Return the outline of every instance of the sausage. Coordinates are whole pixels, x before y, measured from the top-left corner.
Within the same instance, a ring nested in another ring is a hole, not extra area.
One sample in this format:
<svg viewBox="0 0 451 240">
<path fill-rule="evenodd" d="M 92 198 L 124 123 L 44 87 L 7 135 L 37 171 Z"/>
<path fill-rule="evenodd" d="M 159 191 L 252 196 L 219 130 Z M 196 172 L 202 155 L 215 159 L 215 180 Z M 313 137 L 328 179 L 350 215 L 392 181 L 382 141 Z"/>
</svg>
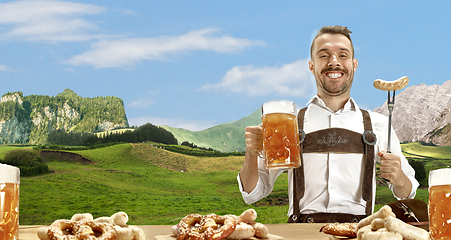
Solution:
<svg viewBox="0 0 451 240">
<path fill-rule="evenodd" d="M 385 227 L 390 231 L 395 231 L 401 234 L 405 240 L 428 240 L 429 238 L 429 233 L 425 230 L 421 228 L 410 225 L 405 223 L 401 220 L 393 217 L 388 217 L 385 221 Z"/>
<path fill-rule="evenodd" d="M 373 86 L 378 89 L 380 90 L 387 91 L 394 91 L 403 89 L 408 83 L 409 81 L 408 77 L 404 76 L 394 81 L 386 81 L 379 79 L 378 79 L 373 82 Z"/>
<path fill-rule="evenodd" d="M 257 217 L 257 212 L 253 209 L 249 209 L 245 211 L 239 216 L 238 215 L 239 221 L 237 222 L 244 222 L 249 224 L 255 222 L 255 221 Z"/>
<path fill-rule="evenodd" d="M 50 240 L 50 239 L 48 235 L 48 231 L 49 227 L 40 227 L 38 230 L 37 234 L 39 239 L 44 240 Z"/>
<path fill-rule="evenodd" d="M 117 212 L 111 216 L 112 221 L 113 219 L 114 224 L 124 227 L 126 226 L 129 219 L 128 220 L 128 215 L 124 212 Z"/>
<path fill-rule="evenodd" d="M 377 231 L 373 231 L 367 232 L 362 236 L 362 239 L 369 240 L 403 240 L 403 236 L 400 234 L 396 232 L 387 231 L 385 228 L 382 228 Z"/>
<path fill-rule="evenodd" d="M 238 224 L 237 224 L 235 229 L 232 234 L 227 237 L 229 239 L 234 239 L 238 240 L 243 239 L 247 239 L 251 238 L 255 235 L 255 231 L 253 227 L 246 223 L 242 222 Z"/>
<path fill-rule="evenodd" d="M 268 238 L 268 235 L 269 231 L 267 227 L 263 224 L 259 223 L 255 223 L 251 224 L 255 231 L 255 236 L 259 238 Z"/>
<path fill-rule="evenodd" d="M 381 218 L 375 218 L 371 223 L 371 228 L 374 232 L 375 231 L 379 229 L 384 228 L 385 224 L 385 219 Z"/>
<path fill-rule="evenodd" d="M 361 220 L 358 224 L 358 228 L 360 228 L 364 226 L 370 225 L 372 221 L 376 218 L 380 218 L 384 219 L 389 216 L 392 215 L 392 216 L 394 215 L 390 206 L 386 205 L 385 205 L 375 213 Z"/>
<path fill-rule="evenodd" d="M 84 214 L 78 213 L 76 214 L 75 214 L 71 217 L 71 221 L 77 221 L 85 219 L 88 220 L 93 220 L 93 218 L 92 214 L 88 213 L 82 213 Z"/>
</svg>

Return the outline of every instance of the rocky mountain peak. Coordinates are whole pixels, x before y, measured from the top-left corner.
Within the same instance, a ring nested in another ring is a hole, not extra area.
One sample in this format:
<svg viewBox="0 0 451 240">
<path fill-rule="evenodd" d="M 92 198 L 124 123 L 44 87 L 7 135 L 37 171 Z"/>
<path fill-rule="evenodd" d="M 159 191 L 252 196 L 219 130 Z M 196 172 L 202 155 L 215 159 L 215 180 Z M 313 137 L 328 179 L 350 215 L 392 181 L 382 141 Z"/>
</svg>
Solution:
<svg viewBox="0 0 451 240">
<path fill-rule="evenodd" d="M 448 127 L 451 120 L 451 114 L 449 113 L 451 108 L 451 79 L 440 85 L 431 85 L 421 84 L 408 87 L 404 90 L 395 96 L 395 101 L 392 119 L 392 125 L 400 141 L 419 141 L 432 142 L 438 145 L 447 145 L 451 144 L 451 139 L 442 135 L 441 137 L 436 134 L 438 130 L 441 134 L 444 128 Z M 388 116 L 387 100 L 382 106 L 374 109 L 374 111 Z"/>
</svg>

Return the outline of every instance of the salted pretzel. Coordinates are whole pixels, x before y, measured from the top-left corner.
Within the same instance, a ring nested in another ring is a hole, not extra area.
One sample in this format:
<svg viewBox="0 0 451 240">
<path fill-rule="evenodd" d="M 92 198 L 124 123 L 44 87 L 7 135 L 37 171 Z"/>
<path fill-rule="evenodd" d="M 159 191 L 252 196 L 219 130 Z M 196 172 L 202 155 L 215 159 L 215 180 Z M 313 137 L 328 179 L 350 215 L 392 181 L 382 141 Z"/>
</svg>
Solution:
<svg viewBox="0 0 451 240">
<path fill-rule="evenodd" d="M 323 226 L 320 230 L 320 232 L 337 236 L 343 236 L 351 238 L 353 238 L 357 236 L 358 226 L 357 228 L 357 223 L 328 223 Z"/>
<path fill-rule="evenodd" d="M 114 240 L 116 237 L 116 230 L 113 226 L 113 225 L 108 223 L 89 220 L 82 220 L 77 222 L 76 222 L 74 226 L 75 234 L 76 238 L 82 240 Z"/>
<path fill-rule="evenodd" d="M 65 219 L 61 219 L 53 222 L 50 226 L 47 234 L 49 239 L 52 240 L 77 240 L 74 229 L 75 227 L 75 222 L 70 220 Z"/>
<path fill-rule="evenodd" d="M 225 238 L 231 235 L 235 229 L 236 225 L 236 222 L 234 218 L 230 216 L 221 216 L 214 214 L 209 214 L 204 216 L 197 214 L 189 214 L 180 221 L 177 225 L 178 234 L 177 236 L 177 240 L 220 240 Z"/>
<path fill-rule="evenodd" d="M 146 237 L 142 229 L 136 226 L 127 225 L 128 215 L 124 212 L 118 212 L 109 217 L 101 217 L 94 219 L 92 215 L 88 213 L 73 215 L 71 219 L 62 219 L 56 220 L 49 226 L 45 226 L 38 229 L 37 235 L 40 240 L 145 240 Z"/>
</svg>

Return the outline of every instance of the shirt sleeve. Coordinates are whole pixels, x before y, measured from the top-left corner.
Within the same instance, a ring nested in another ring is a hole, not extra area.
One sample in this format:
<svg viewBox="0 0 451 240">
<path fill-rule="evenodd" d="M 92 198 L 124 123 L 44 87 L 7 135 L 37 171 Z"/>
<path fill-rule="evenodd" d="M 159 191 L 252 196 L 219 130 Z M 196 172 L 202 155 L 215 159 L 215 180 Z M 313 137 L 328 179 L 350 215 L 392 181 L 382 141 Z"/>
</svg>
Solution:
<svg viewBox="0 0 451 240">
<path fill-rule="evenodd" d="M 393 129 L 392 130 L 391 151 L 394 154 L 400 156 L 401 160 L 401 167 L 404 174 L 408 177 L 412 184 L 412 188 L 410 193 L 408 197 L 405 198 L 409 199 L 413 199 L 415 197 L 417 188 L 419 187 L 419 183 L 415 178 L 415 171 L 408 162 L 404 155 L 402 153 L 401 147 L 399 143 L 399 141 Z M 394 197 L 398 199 L 398 200 L 403 199 L 396 196 L 394 192 L 393 184 L 389 184 L 389 188 L 393 193 Z"/>
<path fill-rule="evenodd" d="M 259 179 L 255 188 L 249 193 L 243 190 L 243 189 L 239 173 L 237 179 L 240 191 L 242 195 L 243 199 L 247 204 L 251 204 L 256 202 L 262 199 L 270 194 L 273 188 L 275 182 L 277 178 L 284 171 L 279 169 L 271 170 L 266 170 L 265 163 L 265 159 L 259 157 L 258 162 Z"/>
<path fill-rule="evenodd" d="M 390 145 L 391 153 L 396 155 L 401 158 L 401 167 L 404 174 L 408 177 L 412 184 L 412 188 L 410 193 L 407 198 L 412 199 L 415 197 L 417 188 L 419 187 L 419 183 L 415 178 L 415 171 L 410 165 L 407 160 L 402 153 L 401 145 L 393 128 L 391 130 L 391 138 Z M 388 137 L 388 118 L 381 114 L 370 112 L 373 127 L 373 131 L 377 137 L 377 148 L 375 153 L 377 162 L 381 160 L 377 154 L 377 152 L 384 150 L 387 151 Z M 389 188 L 392 192 L 394 197 L 398 199 L 398 200 L 403 199 L 396 196 L 394 192 L 393 185 L 388 183 Z"/>
</svg>

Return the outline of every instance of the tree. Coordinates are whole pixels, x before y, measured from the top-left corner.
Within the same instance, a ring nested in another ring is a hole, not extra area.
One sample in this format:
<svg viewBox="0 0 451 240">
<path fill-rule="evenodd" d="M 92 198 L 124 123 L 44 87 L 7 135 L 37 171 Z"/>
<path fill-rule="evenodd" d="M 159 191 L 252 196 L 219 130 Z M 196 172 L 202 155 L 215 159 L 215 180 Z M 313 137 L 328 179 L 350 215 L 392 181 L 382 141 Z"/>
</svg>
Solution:
<svg viewBox="0 0 451 240">
<path fill-rule="evenodd" d="M 423 163 L 421 161 L 411 160 L 413 159 L 409 160 L 409 163 L 415 171 L 415 178 L 419 181 L 421 181 L 425 179 L 426 177 L 426 172 Z"/>
</svg>

